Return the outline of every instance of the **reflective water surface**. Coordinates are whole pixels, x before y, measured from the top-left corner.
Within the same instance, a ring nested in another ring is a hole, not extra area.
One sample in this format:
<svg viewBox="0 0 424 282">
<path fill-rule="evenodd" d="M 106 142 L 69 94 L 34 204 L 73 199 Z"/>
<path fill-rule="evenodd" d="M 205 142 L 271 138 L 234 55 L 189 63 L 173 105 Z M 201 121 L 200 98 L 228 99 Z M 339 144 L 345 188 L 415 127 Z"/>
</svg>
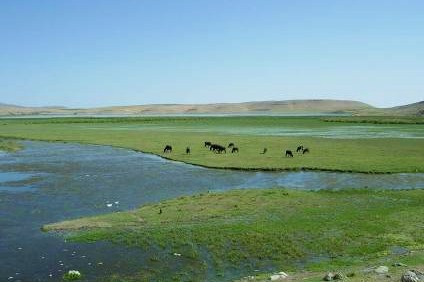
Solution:
<svg viewBox="0 0 424 282">
<path fill-rule="evenodd" d="M 0 281 L 60 281 L 64 272 L 71 269 L 78 269 L 84 274 L 87 281 L 113 273 L 130 273 L 148 266 L 148 257 L 142 250 L 125 248 L 106 243 L 84 244 L 68 243 L 55 234 L 41 232 L 40 227 L 44 224 L 84 216 L 136 208 L 144 203 L 154 202 L 179 196 L 209 191 L 220 191 L 237 188 L 285 187 L 295 189 L 332 189 L 373 187 L 391 189 L 424 188 L 424 174 L 408 174 L 376 175 L 318 172 L 249 172 L 208 169 L 164 160 L 158 157 L 105 146 L 34 142 L 24 142 L 25 148 L 22 152 L 10 154 L 0 153 Z"/>
<path fill-rule="evenodd" d="M 368 124 L 364 125 L 358 124 L 343 125 L 330 123 L 326 126 L 313 127 L 291 126 L 254 126 L 242 127 L 211 125 L 207 127 L 194 125 L 189 127 L 185 127 L 181 126 L 177 127 L 171 125 L 167 126 L 154 124 L 129 124 L 111 126 L 99 125 L 85 125 L 82 127 L 92 130 L 130 131 L 140 131 L 152 129 L 171 132 L 199 132 L 203 133 L 212 132 L 219 134 L 259 135 L 270 136 L 306 136 L 328 138 L 357 139 L 358 138 L 413 138 L 420 139 L 424 138 L 424 128 L 422 125 L 386 124 L 377 124 L 379 125 Z M 77 125 L 78 128 L 83 125 Z"/>
</svg>

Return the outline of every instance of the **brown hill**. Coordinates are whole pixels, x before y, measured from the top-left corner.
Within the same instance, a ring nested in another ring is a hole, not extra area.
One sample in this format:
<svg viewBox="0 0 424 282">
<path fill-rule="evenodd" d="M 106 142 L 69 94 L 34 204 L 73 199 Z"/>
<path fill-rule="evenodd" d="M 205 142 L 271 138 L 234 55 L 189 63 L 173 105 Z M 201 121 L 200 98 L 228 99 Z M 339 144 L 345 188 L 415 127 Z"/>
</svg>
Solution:
<svg viewBox="0 0 424 282">
<path fill-rule="evenodd" d="M 0 116 L 53 115 L 115 115 L 176 115 L 185 114 L 189 115 L 210 114 L 277 114 L 296 114 L 300 115 L 304 114 L 308 115 L 313 114 L 341 114 L 364 115 L 391 115 L 424 116 L 424 101 L 412 104 L 390 108 L 376 108 L 362 102 L 345 100 L 322 100 L 297 100 L 275 101 L 266 101 L 235 103 L 195 104 L 155 104 L 149 105 L 117 106 L 81 109 L 73 109 L 61 107 L 26 107 L 4 104 L 0 104 Z"/>
<path fill-rule="evenodd" d="M 145 115 L 152 114 L 156 115 L 175 114 L 316 114 L 356 112 L 357 110 L 373 108 L 371 106 L 357 101 L 337 100 L 289 100 L 285 101 L 264 101 L 256 102 L 234 103 L 198 104 L 156 104 L 150 105 L 118 106 L 82 109 L 71 109 L 59 107 L 24 107 L 0 104 L 0 115 L 99 115 Z"/>
</svg>

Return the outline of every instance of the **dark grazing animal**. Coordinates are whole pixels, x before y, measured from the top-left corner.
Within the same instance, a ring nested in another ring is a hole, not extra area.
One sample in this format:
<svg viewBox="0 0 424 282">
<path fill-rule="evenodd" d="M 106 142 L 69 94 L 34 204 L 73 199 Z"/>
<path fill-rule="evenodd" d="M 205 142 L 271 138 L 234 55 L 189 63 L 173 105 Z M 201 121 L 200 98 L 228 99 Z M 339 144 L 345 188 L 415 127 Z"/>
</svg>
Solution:
<svg viewBox="0 0 424 282">
<path fill-rule="evenodd" d="M 285 155 L 287 157 L 293 157 L 293 154 L 291 150 L 286 150 Z"/>
<path fill-rule="evenodd" d="M 299 152 L 303 150 L 304 149 L 303 145 L 301 145 L 297 147 L 296 152 Z"/>
<path fill-rule="evenodd" d="M 267 152 L 267 148 L 264 148 L 262 153 L 260 154 L 266 154 Z"/>
<path fill-rule="evenodd" d="M 213 144 L 211 142 L 207 141 L 204 142 L 204 147 L 209 147 Z"/>
<path fill-rule="evenodd" d="M 225 154 L 226 152 L 226 148 L 224 146 L 218 145 L 217 146 L 215 150 L 215 153 L 219 153 L 219 154 L 224 152 Z"/>
<path fill-rule="evenodd" d="M 172 146 L 168 145 L 166 145 L 163 151 L 165 153 L 171 153 L 172 151 Z"/>
<path fill-rule="evenodd" d="M 228 148 L 234 147 L 236 145 L 233 143 L 229 143 Z"/>
<path fill-rule="evenodd" d="M 225 147 L 218 144 L 211 144 L 211 146 L 209 147 L 211 151 L 212 151 L 216 153 L 222 153 L 222 152 L 226 153 L 226 149 Z"/>
<path fill-rule="evenodd" d="M 190 147 L 186 147 L 186 154 L 190 154 L 191 152 Z"/>
<path fill-rule="evenodd" d="M 304 148 L 302 151 L 303 154 L 308 153 L 310 152 L 308 148 Z"/>
<path fill-rule="evenodd" d="M 238 153 L 239 151 L 238 147 L 233 147 L 231 151 L 231 153 Z"/>
<path fill-rule="evenodd" d="M 211 144 L 209 147 L 210 152 L 211 151 L 215 151 L 219 145 L 215 144 Z"/>
</svg>

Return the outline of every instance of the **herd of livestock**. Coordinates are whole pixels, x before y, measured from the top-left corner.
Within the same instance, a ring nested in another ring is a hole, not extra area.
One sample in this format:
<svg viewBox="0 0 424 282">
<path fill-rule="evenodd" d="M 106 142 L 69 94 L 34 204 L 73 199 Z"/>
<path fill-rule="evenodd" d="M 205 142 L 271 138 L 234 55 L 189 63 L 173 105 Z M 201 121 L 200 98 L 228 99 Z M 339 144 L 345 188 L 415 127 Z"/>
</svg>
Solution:
<svg viewBox="0 0 424 282">
<path fill-rule="evenodd" d="M 224 146 L 219 144 L 215 144 L 211 142 L 207 141 L 204 142 L 204 147 L 208 149 L 212 152 L 219 154 L 228 152 L 227 151 L 227 149 L 232 150 L 229 152 L 233 153 L 237 153 L 239 152 L 239 148 L 235 146 L 234 142 L 229 143 L 227 147 Z M 299 145 L 296 150 L 297 153 L 305 154 L 310 152 L 308 148 L 304 147 L 303 145 Z M 166 145 L 164 149 L 163 148 L 163 153 L 171 153 L 173 149 L 171 145 Z M 285 156 L 288 157 L 292 157 L 294 156 L 292 151 L 290 150 L 285 150 Z M 186 154 L 190 154 L 192 152 L 191 151 L 190 147 L 186 147 Z M 268 150 L 267 148 L 263 148 L 263 150 L 260 154 L 266 154 Z"/>
</svg>

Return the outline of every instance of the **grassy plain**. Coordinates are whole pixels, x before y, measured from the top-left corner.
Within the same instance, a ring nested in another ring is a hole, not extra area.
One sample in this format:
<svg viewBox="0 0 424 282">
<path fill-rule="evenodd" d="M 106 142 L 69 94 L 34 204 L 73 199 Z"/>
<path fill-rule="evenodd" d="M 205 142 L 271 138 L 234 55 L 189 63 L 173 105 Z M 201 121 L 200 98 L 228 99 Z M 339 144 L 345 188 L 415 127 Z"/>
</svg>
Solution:
<svg viewBox="0 0 424 282">
<path fill-rule="evenodd" d="M 352 190 L 311 192 L 276 189 L 261 189 L 259 190 L 240 190 L 183 197 L 154 204 L 145 205 L 136 210 L 61 222 L 44 226 L 45 231 L 65 231 L 69 240 L 81 242 L 92 242 L 102 240 L 111 241 L 117 244 L 147 249 L 152 246 L 159 247 L 157 254 L 152 254 L 152 260 L 161 257 L 160 252 L 166 251 L 168 257 L 173 257 L 173 253 L 179 253 L 188 266 L 175 279 L 193 277 L 193 281 L 204 281 L 210 267 L 218 271 L 214 274 L 224 280 L 235 278 L 226 276 L 234 269 L 240 269 L 245 277 L 255 269 L 264 272 L 272 270 L 294 272 L 304 271 L 317 272 L 329 270 L 350 271 L 367 263 L 371 263 L 387 265 L 399 261 L 413 265 L 424 265 L 424 228 L 422 220 L 424 213 L 424 190 L 386 191 L 380 190 Z M 421 256 L 409 255 L 394 255 L 396 248 L 420 252 Z M 145 271 L 126 278 L 128 281 L 149 279 Z M 196 266 L 194 271 L 188 267 Z M 159 259 L 157 267 L 162 265 Z"/>
<path fill-rule="evenodd" d="M 424 138 L 343 138 L 363 129 L 363 125 L 355 123 L 350 124 L 326 122 L 316 117 L 147 117 L 145 118 L 63 118 L 41 119 L 3 119 L 0 123 L 0 136 L 37 140 L 75 142 L 116 146 L 156 154 L 171 159 L 204 166 L 222 168 L 266 170 L 297 170 L 301 169 L 343 171 L 376 173 L 395 172 L 424 172 Z M 423 137 L 423 127 L 419 124 L 398 124 L 388 128 L 383 125 L 373 125 L 368 137 L 391 131 L 401 134 L 406 133 Z M 221 144 L 236 143 L 240 150 L 239 154 L 214 154 L 203 147 L 204 140 Z M 295 154 L 295 158 L 285 158 L 282 152 L 288 149 L 295 150 L 300 143 L 310 149 L 310 154 Z M 162 154 L 165 144 L 173 145 L 174 151 L 169 154 Z M 318 136 L 332 130 L 336 132 L 332 138 L 323 138 Z M 186 156 L 185 151 L 186 146 L 191 146 L 191 154 Z M 269 149 L 267 154 L 260 154 L 265 147 Z M 342 132 L 343 136 L 337 136 L 338 132 Z"/>
</svg>

